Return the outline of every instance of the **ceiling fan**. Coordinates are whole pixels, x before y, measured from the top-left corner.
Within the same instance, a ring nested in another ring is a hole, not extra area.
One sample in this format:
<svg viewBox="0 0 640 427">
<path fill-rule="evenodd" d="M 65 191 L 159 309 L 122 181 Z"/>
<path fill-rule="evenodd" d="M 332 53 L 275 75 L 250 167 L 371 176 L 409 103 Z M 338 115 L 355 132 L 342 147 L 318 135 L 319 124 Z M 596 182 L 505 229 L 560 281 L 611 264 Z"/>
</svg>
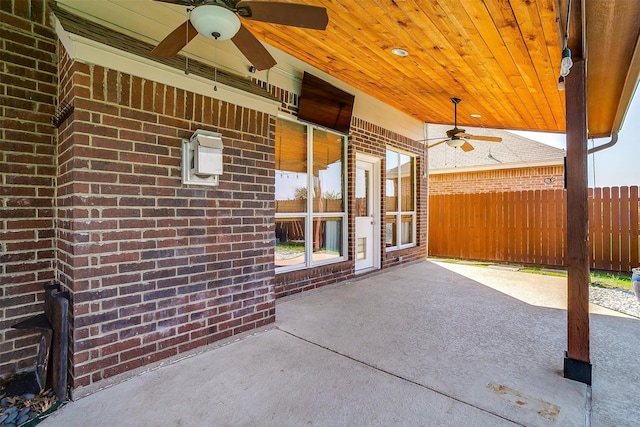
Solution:
<svg viewBox="0 0 640 427">
<path fill-rule="evenodd" d="M 312 6 L 303 4 L 264 1 L 214 0 L 156 0 L 161 2 L 193 7 L 188 20 L 182 24 L 169 34 L 153 49 L 152 54 L 159 57 L 173 57 L 181 50 L 198 34 L 214 40 L 225 40 L 230 39 L 257 70 L 269 69 L 275 65 L 276 61 L 252 33 L 241 23 L 239 16 L 245 19 L 310 29 L 325 30 L 328 24 L 328 16 L 325 7 Z"/>
<path fill-rule="evenodd" d="M 461 99 L 456 97 L 450 99 L 454 105 L 454 128 L 447 131 L 446 134 L 448 138 L 440 141 L 428 146 L 428 148 L 432 148 L 445 142 L 448 146 L 456 148 L 460 147 L 463 151 L 467 152 L 473 150 L 474 148 L 466 139 L 489 141 L 490 142 L 501 142 L 503 138 L 490 136 L 478 136 L 467 134 L 464 129 L 457 128 L 457 104 L 461 102 Z"/>
</svg>

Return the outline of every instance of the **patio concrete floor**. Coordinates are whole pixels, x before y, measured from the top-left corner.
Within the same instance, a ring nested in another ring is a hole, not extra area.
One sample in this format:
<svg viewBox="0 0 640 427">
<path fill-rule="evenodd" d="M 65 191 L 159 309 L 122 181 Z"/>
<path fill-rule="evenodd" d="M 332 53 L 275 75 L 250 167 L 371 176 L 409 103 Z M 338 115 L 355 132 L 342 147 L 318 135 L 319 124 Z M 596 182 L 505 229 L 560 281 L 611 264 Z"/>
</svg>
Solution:
<svg viewBox="0 0 640 427">
<path fill-rule="evenodd" d="M 276 326 L 231 343 L 155 369 L 70 403 L 43 422 L 41 426 L 231 426 L 242 425 L 289 426 L 310 425 L 339 426 L 472 426 L 524 425 L 529 426 L 637 426 L 640 421 L 640 365 L 637 361 L 640 344 L 640 320 L 591 305 L 591 350 L 594 378 L 592 387 L 562 378 L 563 359 L 566 348 L 566 279 L 458 264 L 424 261 L 378 273 L 278 302 Z"/>
</svg>

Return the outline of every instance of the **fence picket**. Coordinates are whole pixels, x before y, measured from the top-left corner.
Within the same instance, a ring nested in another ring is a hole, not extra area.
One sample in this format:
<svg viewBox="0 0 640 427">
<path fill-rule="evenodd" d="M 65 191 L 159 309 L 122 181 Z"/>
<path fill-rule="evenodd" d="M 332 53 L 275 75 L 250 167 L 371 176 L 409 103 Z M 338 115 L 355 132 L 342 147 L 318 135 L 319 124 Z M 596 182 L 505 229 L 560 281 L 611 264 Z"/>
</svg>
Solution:
<svg viewBox="0 0 640 427">
<path fill-rule="evenodd" d="M 506 225 L 505 232 L 506 236 L 505 240 L 507 245 L 504 251 L 506 255 L 506 260 L 509 262 L 514 262 L 515 233 L 513 232 L 514 214 L 514 210 L 515 196 L 513 192 L 507 192 L 505 200 L 506 206 L 505 205 L 506 217 Z"/>
<path fill-rule="evenodd" d="M 630 188 L 630 236 L 631 239 L 630 244 L 630 268 L 640 267 L 640 206 L 639 189 L 636 185 Z"/>
<path fill-rule="evenodd" d="M 547 191 L 541 191 L 540 196 L 541 204 L 540 208 L 541 222 L 541 261 L 543 265 L 549 265 L 550 255 L 550 246 L 551 248 L 549 225 L 550 227 L 551 220 L 549 216 L 549 210 L 551 193 Z"/>
<path fill-rule="evenodd" d="M 521 192 L 517 193 L 516 210 L 515 223 L 514 223 L 516 235 L 516 247 L 517 255 L 515 261 L 519 263 L 524 259 L 524 249 L 523 251 L 525 241 L 524 237 L 526 232 L 526 225 L 524 203 L 524 194 Z"/>
<path fill-rule="evenodd" d="M 625 270 L 630 271 L 631 267 L 630 252 L 630 209 L 629 188 L 623 185 L 620 189 L 620 195 L 619 199 L 620 203 L 620 219 L 619 223 L 620 235 L 620 264 L 619 271 Z"/>
<path fill-rule="evenodd" d="M 554 198 L 555 192 L 551 191 L 544 191 L 543 194 L 544 199 L 542 204 L 544 225 L 543 237 L 544 247 L 543 245 L 544 255 L 544 263 L 547 265 L 553 265 L 555 258 L 556 238 L 555 227 L 556 229 L 555 218 L 555 209 Z"/>
<path fill-rule="evenodd" d="M 604 269 L 603 255 L 603 217 L 602 210 L 603 206 L 602 195 L 602 188 L 594 188 L 594 197 L 592 202 L 593 210 L 593 223 L 590 227 L 593 236 L 594 236 L 591 243 L 593 247 L 592 256 L 594 257 L 591 266 L 597 269 Z"/>
<path fill-rule="evenodd" d="M 611 227 L 611 212 L 612 208 L 611 201 L 611 188 L 603 188 L 602 195 L 602 265 L 604 270 L 612 270 L 611 255 L 611 237 L 610 233 Z"/>
<path fill-rule="evenodd" d="M 491 254 L 493 260 L 499 260 L 499 251 L 500 227 L 499 222 L 501 219 L 500 209 L 502 205 L 499 201 L 498 193 L 490 193 L 490 199 L 489 229 L 485 231 L 488 236 L 491 240 Z"/>
<path fill-rule="evenodd" d="M 536 264 L 542 264 L 542 257 L 541 248 L 542 244 L 541 240 L 541 222 L 542 224 L 541 211 L 542 201 L 540 198 L 540 190 L 534 190 L 533 193 L 532 205 L 533 211 L 533 241 L 534 255 L 536 260 Z"/>
<path fill-rule="evenodd" d="M 566 193 L 562 190 L 555 190 L 556 223 L 558 226 L 558 230 L 556 233 L 556 258 L 553 265 L 561 266 L 564 265 L 565 253 L 566 227 L 566 215 L 565 211 L 566 207 L 565 197 Z"/>
<path fill-rule="evenodd" d="M 496 245 L 496 259 L 499 260 L 505 259 L 506 238 L 505 227 L 506 222 L 505 197 L 505 193 L 501 192 L 497 193 L 496 202 L 498 206 L 498 216 L 497 221 L 498 229 Z"/>
<path fill-rule="evenodd" d="M 611 240 L 612 270 L 616 271 L 620 271 L 621 266 L 620 261 L 620 206 L 619 187 L 611 187 L 611 203 L 612 207 L 611 212 Z"/>
<path fill-rule="evenodd" d="M 588 187 L 588 201 L 587 205 L 588 211 L 588 223 L 593 226 L 594 223 L 594 202 L 593 204 L 594 197 L 594 189 Z M 589 232 L 588 236 L 589 242 L 589 252 L 590 260 L 594 260 L 594 255 L 595 247 L 593 243 L 595 238 L 592 227 L 589 227 Z M 589 267 L 592 268 L 591 262 Z"/>
</svg>

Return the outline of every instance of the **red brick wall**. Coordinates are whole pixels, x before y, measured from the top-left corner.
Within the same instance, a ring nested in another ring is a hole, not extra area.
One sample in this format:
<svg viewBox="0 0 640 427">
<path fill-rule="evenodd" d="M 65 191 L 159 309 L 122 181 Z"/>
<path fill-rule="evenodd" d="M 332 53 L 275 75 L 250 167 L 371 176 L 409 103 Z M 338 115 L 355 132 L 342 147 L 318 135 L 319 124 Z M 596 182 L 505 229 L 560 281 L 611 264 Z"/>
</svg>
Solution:
<svg viewBox="0 0 640 427">
<path fill-rule="evenodd" d="M 73 387 L 87 386 L 112 376 L 275 321 L 273 257 L 274 220 L 274 117 L 229 103 L 95 65 L 72 62 L 63 51 L 61 62 L 61 83 L 61 98 L 74 103 L 75 113 L 60 129 L 59 139 L 58 224 L 59 279 L 72 294 L 72 347 L 71 374 Z M 222 132 L 224 144 L 224 173 L 217 188 L 181 184 L 181 139 L 190 137 L 197 128 Z"/>
<path fill-rule="evenodd" d="M 353 220 L 350 216 L 350 255 L 346 262 L 275 276 L 273 260 L 274 226 L 274 117 L 259 112 L 110 69 L 74 61 L 65 52 L 46 22 L 45 1 L 0 1 L 2 24 L 2 148 L 2 256 L 0 374 L 33 367 L 37 335 L 10 330 L 10 325 L 41 311 L 42 285 L 57 278 L 71 295 L 70 385 L 76 389 L 274 321 L 276 287 L 279 297 L 346 279 L 353 274 Z M 183 186 L 181 182 L 181 141 L 199 128 L 222 132 L 224 141 L 224 172 L 218 187 Z M 352 184 L 356 151 L 376 153 L 383 159 L 386 145 L 418 154 L 418 167 L 424 169 L 419 145 L 384 129 L 354 118 L 348 173 Z M 407 261 L 426 256 L 426 189 L 423 182 L 418 187 L 418 247 L 382 255 L 384 268 L 398 263 L 399 254 Z M 75 107 L 74 113 L 55 131 L 49 123 L 58 99 Z M 282 99 L 282 111 L 295 112 L 298 96 L 274 87 L 270 89 Z"/>
<path fill-rule="evenodd" d="M 281 111 L 292 115 L 297 116 L 298 112 L 299 98 L 298 94 L 294 93 L 260 80 L 254 78 L 252 81 L 257 84 L 261 87 L 269 92 L 276 98 L 280 100 L 281 104 L 279 108 Z"/>
<path fill-rule="evenodd" d="M 11 329 L 11 325 L 42 312 L 43 286 L 54 278 L 54 220 L 55 164 L 55 132 L 49 119 L 55 111 L 57 78 L 55 34 L 49 26 L 44 0 L 0 0 L 0 137 L 0 192 L 2 199 L 0 210 L 0 376 L 18 370 L 24 370 L 34 366 L 39 334 Z"/>
<path fill-rule="evenodd" d="M 464 193 L 502 192 L 511 191 L 549 189 L 562 189 L 564 185 L 564 165 L 533 167 L 520 168 L 440 174 L 430 174 L 429 179 L 429 194 L 434 195 Z"/>
</svg>

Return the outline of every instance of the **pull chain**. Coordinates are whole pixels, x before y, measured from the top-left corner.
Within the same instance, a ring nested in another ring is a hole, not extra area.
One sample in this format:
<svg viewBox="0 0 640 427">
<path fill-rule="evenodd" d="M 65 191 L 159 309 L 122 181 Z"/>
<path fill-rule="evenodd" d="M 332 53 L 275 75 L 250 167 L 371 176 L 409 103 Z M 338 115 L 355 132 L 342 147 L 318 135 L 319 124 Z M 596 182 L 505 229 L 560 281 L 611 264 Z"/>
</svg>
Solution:
<svg viewBox="0 0 640 427">
<path fill-rule="evenodd" d="M 185 47 L 189 42 L 189 21 L 185 22 L 186 27 L 185 36 L 186 37 L 185 42 Z M 186 54 L 185 57 L 185 75 L 189 75 L 189 58 Z M 189 20 L 190 18 L 191 9 L 187 8 L 188 16 Z"/>
<path fill-rule="evenodd" d="M 214 85 L 213 90 L 217 92 L 217 52 L 218 50 L 217 41 L 220 34 L 216 33 L 212 33 L 216 41 L 214 49 L 214 65 L 215 63 L 214 70 Z"/>
</svg>

